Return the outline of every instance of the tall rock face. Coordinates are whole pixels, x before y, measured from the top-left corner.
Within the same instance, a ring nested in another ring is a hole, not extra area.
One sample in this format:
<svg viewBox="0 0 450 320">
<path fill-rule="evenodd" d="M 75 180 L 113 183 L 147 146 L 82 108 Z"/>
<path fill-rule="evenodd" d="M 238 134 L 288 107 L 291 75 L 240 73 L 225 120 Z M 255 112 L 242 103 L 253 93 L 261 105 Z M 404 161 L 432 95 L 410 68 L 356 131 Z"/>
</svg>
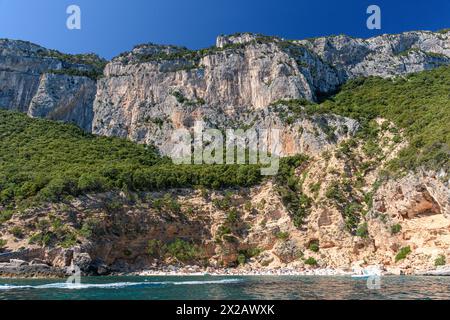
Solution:
<svg viewBox="0 0 450 320">
<path fill-rule="evenodd" d="M 421 31 L 364 39 L 336 36 L 294 41 L 248 33 L 217 37 L 216 46 L 196 51 L 174 46 L 140 45 L 107 63 L 94 55 L 67 55 L 23 41 L 0 40 L 0 107 L 27 113 L 31 116 L 73 122 L 87 131 L 102 135 L 125 137 L 137 142 L 155 144 L 164 155 L 172 151 L 171 137 L 175 129 L 192 128 L 196 120 L 203 120 L 207 126 L 222 129 L 254 128 L 259 129 L 281 128 L 284 154 L 291 154 L 299 152 L 315 154 L 344 139 L 357 129 L 358 125 L 354 120 L 333 116 L 309 117 L 286 122 L 280 114 L 280 100 L 316 101 L 334 92 L 349 79 L 364 76 L 390 77 L 434 68 L 444 64 L 450 64 L 450 32 L 427 32 Z"/>
<path fill-rule="evenodd" d="M 93 115 L 93 103 L 96 93 L 96 82 L 88 77 L 70 76 L 71 75 L 45 73 L 41 75 L 38 88 L 34 96 L 31 101 L 27 112 L 29 116 L 34 117 L 45 118 L 53 120 L 59 120 L 76 124 L 87 132 L 91 131 Z"/>
<path fill-rule="evenodd" d="M 244 46 L 236 46 L 228 49 L 218 48 L 197 52 L 186 51 L 181 48 L 163 47 L 151 45 L 138 47 L 131 52 L 113 60 L 105 69 L 105 77 L 99 81 L 97 95 L 94 105 L 94 115 L 93 132 L 102 135 L 112 135 L 130 138 L 135 141 L 155 144 L 165 155 L 171 151 L 170 139 L 173 130 L 181 128 L 191 128 L 195 121 L 202 120 L 210 127 L 239 129 L 252 124 L 257 128 L 281 127 L 286 135 L 289 129 L 269 107 L 274 102 L 281 99 L 294 99 L 301 98 L 313 100 L 318 90 L 327 91 L 334 90 L 339 83 L 331 68 L 323 63 L 316 57 L 304 51 L 305 65 L 320 69 L 320 79 L 312 77 L 309 69 L 305 71 L 298 69 L 296 59 L 280 48 L 277 42 L 252 43 Z M 296 139 L 293 143 L 298 143 L 292 149 L 301 150 L 300 141 Z M 348 122 L 344 118 L 340 122 Z M 316 145 L 321 142 L 313 141 Z"/>
<path fill-rule="evenodd" d="M 377 76 L 388 77 L 427 70 L 441 65 L 450 63 L 450 31 L 435 32 L 418 31 L 394 35 L 384 35 L 368 39 L 360 39 L 347 36 L 324 37 L 299 41 L 294 41 L 297 45 L 302 45 L 311 50 L 327 63 L 333 66 L 338 72 L 341 78 L 345 79 L 357 77 Z"/>
<path fill-rule="evenodd" d="M 142 45 L 112 60 L 105 68 L 105 77 L 98 82 L 97 95 L 94 104 L 93 132 L 102 135 L 126 137 L 138 142 L 155 144 L 164 155 L 171 152 L 171 136 L 174 129 L 191 128 L 196 120 L 204 120 L 209 127 L 228 128 L 254 127 L 258 129 L 281 127 L 284 154 L 325 149 L 331 142 L 324 138 L 327 131 L 318 123 L 318 119 L 302 119 L 293 124 L 284 124 L 273 106 L 279 100 L 301 99 L 315 101 L 333 92 L 349 79 L 362 76 L 376 76 L 387 77 L 430 69 L 450 62 L 450 32 L 411 32 L 398 35 L 385 35 L 365 40 L 341 36 L 295 41 L 246 33 L 229 36 L 218 36 L 216 47 L 195 51 L 173 46 Z M 358 125 L 349 119 L 334 117 L 335 143 L 346 137 L 342 132 L 354 131 Z M 298 133 L 299 126 L 305 126 L 306 121 L 311 129 L 304 135 Z"/>
<path fill-rule="evenodd" d="M 103 61 L 94 55 L 67 55 L 32 44 L 28 42 L 9 40 L 0 40 L 0 108 L 23 112 L 35 117 L 41 117 L 75 123 L 87 131 L 91 131 L 93 114 L 93 102 L 96 92 L 96 81 L 92 79 Z"/>
</svg>

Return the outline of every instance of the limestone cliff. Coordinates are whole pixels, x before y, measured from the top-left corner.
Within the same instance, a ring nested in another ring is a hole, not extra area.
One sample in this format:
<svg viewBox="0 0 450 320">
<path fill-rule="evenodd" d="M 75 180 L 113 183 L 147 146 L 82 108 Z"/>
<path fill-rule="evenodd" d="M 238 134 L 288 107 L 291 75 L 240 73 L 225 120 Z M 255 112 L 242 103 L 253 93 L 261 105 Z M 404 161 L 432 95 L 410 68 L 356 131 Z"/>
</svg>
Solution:
<svg viewBox="0 0 450 320">
<path fill-rule="evenodd" d="M 31 117 L 41 117 L 75 123 L 87 131 L 91 131 L 93 115 L 93 103 L 96 92 L 96 84 L 95 77 L 104 61 L 94 55 L 68 55 L 27 42 L 2 39 L 0 43 L 0 108 L 28 113 Z"/>
<path fill-rule="evenodd" d="M 195 120 L 204 120 L 208 126 L 222 128 L 280 126 L 280 118 L 269 106 L 279 100 L 300 99 L 315 101 L 333 92 L 349 79 L 362 76 L 378 76 L 387 77 L 430 69 L 450 62 L 450 32 L 431 32 L 419 31 L 393 35 L 385 35 L 368 39 L 359 39 L 346 36 L 336 36 L 294 41 L 248 33 L 218 37 L 216 46 L 196 51 L 174 46 L 142 45 L 113 59 L 103 68 L 106 62 L 94 55 L 67 55 L 23 41 L 0 40 L 0 107 L 25 112 L 32 116 L 72 122 L 86 130 L 102 135 L 125 137 L 137 142 L 155 144 L 164 155 L 171 151 L 170 137 L 174 129 L 191 127 Z M 329 144 L 324 137 L 327 131 L 319 122 L 330 120 L 329 119 L 304 119 L 319 133 L 314 136 L 297 137 L 295 125 L 282 124 L 283 136 L 283 149 L 288 155 L 300 151 L 317 150 Z M 350 120 L 334 117 L 337 141 L 347 137 L 339 133 L 346 127 L 353 131 L 357 125 Z"/>
<path fill-rule="evenodd" d="M 450 62 L 450 33 L 411 32 L 399 35 L 387 35 L 365 40 L 341 36 L 298 41 L 288 41 L 283 39 L 252 34 L 242 34 L 218 37 L 216 47 L 197 51 L 172 46 L 142 45 L 114 59 L 106 66 L 104 78 L 99 81 L 94 107 L 93 133 L 126 137 L 135 141 L 155 144 L 164 155 L 171 151 L 170 138 L 173 129 L 190 128 L 195 120 L 203 119 L 212 127 L 227 128 L 246 127 L 250 124 L 257 128 L 277 125 L 280 121 L 278 115 L 270 110 L 269 106 L 279 100 L 302 99 L 313 101 L 331 93 L 349 79 L 361 76 L 378 76 L 387 77 L 430 69 Z M 295 136 L 291 139 L 295 126 L 283 124 L 283 148 L 289 155 L 299 151 L 320 149 L 323 144 L 323 129 L 314 118 L 311 125 L 317 128 L 322 138 L 306 137 L 302 140 Z M 338 140 L 345 137 L 338 134 L 344 126 L 350 124 L 348 119 L 338 119 L 336 125 Z M 349 128 L 356 128 L 353 122 Z"/>
<path fill-rule="evenodd" d="M 136 142 L 155 145 L 163 155 L 172 150 L 170 140 L 174 129 L 192 128 L 195 121 L 202 120 L 209 127 L 221 129 L 281 129 L 282 155 L 306 154 L 310 158 L 283 181 L 271 176 L 255 187 L 217 191 L 185 189 L 143 193 L 118 191 L 80 196 L 60 203 L 48 203 L 25 209 L 13 208 L 8 211 L 8 218 L 0 226 L 0 263 L 22 258 L 40 273 L 47 275 L 50 267 L 65 271 L 76 265 L 88 274 L 107 274 L 111 271 L 133 271 L 177 264 L 193 264 L 216 267 L 311 269 L 321 267 L 350 269 L 354 266 L 378 264 L 391 273 L 413 273 L 433 268 L 437 261 L 450 261 L 450 194 L 448 169 L 410 171 L 388 177 L 385 166 L 409 144 L 403 132 L 384 119 L 376 119 L 374 141 L 366 141 L 357 135 L 363 121 L 331 114 L 307 113 L 309 105 L 330 95 L 352 78 L 374 76 L 387 78 L 430 69 L 450 64 L 450 31 L 442 32 L 415 32 L 364 39 L 339 36 L 293 41 L 247 33 L 218 37 L 216 47 L 195 51 L 174 46 L 140 45 L 107 63 L 92 55 L 75 56 L 65 55 L 22 41 L 0 40 L 0 107 L 26 113 L 31 116 L 71 122 L 98 135 L 124 137 Z M 301 112 L 295 113 L 288 105 L 294 98 Z M 0 275 L 17 270 L 10 266 L 5 271 L 0 264 Z M 286 184 L 294 186 L 294 190 L 287 190 Z"/>
</svg>

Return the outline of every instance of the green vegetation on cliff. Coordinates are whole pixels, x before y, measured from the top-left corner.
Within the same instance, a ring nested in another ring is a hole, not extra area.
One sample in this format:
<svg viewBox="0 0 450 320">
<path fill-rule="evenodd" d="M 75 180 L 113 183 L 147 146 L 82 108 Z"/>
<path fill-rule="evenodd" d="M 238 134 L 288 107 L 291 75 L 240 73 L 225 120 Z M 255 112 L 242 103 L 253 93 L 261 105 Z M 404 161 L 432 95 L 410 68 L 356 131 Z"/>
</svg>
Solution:
<svg viewBox="0 0 450 320">
<path fill-rule="evenodd" d="M 76 54 L 74 55 L 62 53 L 56 50 L 38 50 L 38 55 L 45 58 L 50 58 L 57 59 L 63 62 L 63 68 L 59 70 L 48 70 L 47 72 L 55 74 L 61 74 L 75 76 L 79 76 L 88 77 L 94 80 L 96 80 L 102 77 L 104 69 L 107 63 L 106 60 L 101 58 L 95 54 Z M 86 66 L 82 69 L 80 67 L 82 66 Z"/>
<path fill-rule="evenodd" d="M 322 104 L 319 108 L 360 120 L 363 124 L 367 124 L 375 118 L 380 117 L 390 120 L 404 132 L 409 141 L 409 146 L 404 149 L 392 164 L 393 168 L 412 170 L 420 166 L 426 166 L 436 168 L 449 168 L 450 140 L 450 67 L 443 67 L 395 79 L 383 79 L 374 77 L 353 80 L 344 85 L 340 93 Z M 366 125 L 361 133 L 369 135 L 374 133 L 364 129 L 370 127 Z"/>
<path fill-rule="evenodd" d="M 412 251 L 410 247 L 411 246 L 406 246 L 408 247 L 402 247 L 398 253 L 395 258 L 395 261 L 398 262 L 402 260 L 406 259 L 406 258 Z"/>
<path fill-rule="evenodd" d="M 277 190 L 281 197 L 283 203 L 289 211 L 290 214 L 296 227 L 301 227 L 310 211 L 312 204 L 312 199 L 305 194 L 303 192 L 302 188 L 303 180 L 297 176 L 297 170 L 308 161 L 308 157 L 300 155 L 281 159 L 280 164 L 279 172 L 276 178 L 277 186 Z"/>
<path fill-rule="evenodd" d="M 260 182 L 260 172 L 257 166 L 247 165 L 243 166 L 235 165 L 173 165 L 169 159 L 160 157 L 152 147 L 136 144 L 126 140 L 117 138 L 98 137 L 84 132 L 75 126 L 44 120 L 30 118 L 23 114 L 0 110 L 0 204 L 9 205 L 34 201 L 59 201 L 69 196 L 113 190 L 148 191 L 172 188 L 195 187 L 200 186 L 216 189 L 228 187 L 250 186 Z"/>
<path fill-rule="evenodd" d="M 391 164 L 391 169 L 398 170 L 413 170 L 422 166 L 433 168 L 448 170 L 450 162 L 450 67 L 446 66 L 406 76 L 385 79 L 377 77 L 371 77 L 352 80 L 345 84 L 338 93 L 319 104 L 306 103 L 302 100 L 281 101 L 277 103 L 288 107 L 293 116 L 301 116 L 305 114 L 330 113 L 341 115 L 359 120 L 363 126 L 358 136 L 366 140 L 373 141 L 379 133 L 379 128 L 374 123 L 375 118 L 384 118 L 394 123 L 398 128 L 404 132 L 409 144 Z M 397 141 L 400 136 L 396 136 Z M 374 151 L 376 146 L 372 146 Z"/>
</svg>

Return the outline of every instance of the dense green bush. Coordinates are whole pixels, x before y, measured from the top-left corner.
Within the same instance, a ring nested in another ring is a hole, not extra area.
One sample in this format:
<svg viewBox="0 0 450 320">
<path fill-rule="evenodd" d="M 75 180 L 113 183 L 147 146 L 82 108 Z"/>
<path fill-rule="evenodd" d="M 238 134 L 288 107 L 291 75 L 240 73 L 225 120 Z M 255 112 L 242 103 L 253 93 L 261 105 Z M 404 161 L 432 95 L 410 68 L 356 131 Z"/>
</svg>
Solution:
<svg viewBox="0 0 450 320">
<path fill-rule="evenodd" d="M 366 223 L 364 223 L 360 225 L 356 231 L 356 235 L 359 237 L 364 238 L 368 238 L 369 234 L 368 228 L 368 224 Z"/>
<path fill-rule="evenodd" d="M 70 196 L 113 190 L 148 191 L 176 188 L 188 188 L 200 186 L 215 189 L 240 186 L 245 187 L 257 184 L 262 179 L 258 165 L 174 165 L 169 159 L 160 157 L 152 147 L 136 144 L 123 139 L 102 137 L 87 134 L 75 126 L 44 120 L 29 118 L 23 114 L 0 110 L 0 193 L 0 203 L 5 205 L 17 203 L 29 204 L 36 201 L 60 201 Z M 0 222 L 6 220 L 8 213 L 1 212 Z"/>
<path fill-rule="evenodd" d="M 160 240 L 149 240 L 147 248 L 147 252 L 151 257 L 156 258 L 172 258 L 177 260 L 180 262 L 185 263 L 193 261 L 197 261 L 202 258 L 203 251 L 201 247 L 193 243 L 180 239 L 175 239 L 173 242 L 165 243 Z"/>
<path fill-rule="evenodd" d="M 359 135 L 366 138 L 377 133 L 368 129 L 370 122 L 379 116 L 388 119 L 405 132 L 410 144 L 391 165 L 391 169 L 416 169 L 419 165 L 434 168 L 449 168 L 450 159 L 450 128 L 448 124 L 450 120 L 450 67 L 446 66 L 432 70 L 390 79 L 385 79 L 374 77 L 352 80 L 343 86 L 338 94 L 319 105 L 315 107 L 315 112 L 329 112 L 346 116 L 360 120 L 363 125 Z M 376 155 L 378 149 L 377 145 L 369 144 L 364 151 L 370 156 Z"/>
<path fill-rule="evenodd" d="M 446 265 L 446 257 L 444 255 L 440 255 L 436 258 L 435 262 L 435 266 L 437 266 L 435 267 L 442 266 Z"/>
<path fill-rule="evenodd" d="M 308 249 L 313 252 L 319 252 L 320 249 L 319 242 L 318 240 L 313 240 L 315 241 L 311 241 L 309 245 Z"/>
<path fill-rule="evenodd" d="M 290 235 L 288 232 L 281 232 L 281 231 L 276 234 L 276 238 L 280 240 L 285 241 L 289 239 Z"/>
<path fill-rule="evenodd" d="M 247 259 L 245 255 L 241 253 L 241 254 L 238 255 L 237 259 L 237 263 L 240 265 L 244 265 L 246 263 Z"/>
<path fill-rule="evenodd" d="M 397 262 L 403 260 L 412 252 L 410 246 L 405 247 L 401 248 L 397 255 L 396 254 L 395 261 Z"/>
<path fill-rule="evenodd" d="M 392 225 L 391 228 L 391 234 L 395 235 L 396 234 L 400 233 L 402 229 L 401 225 L 399 224 L 394 224 L 396 225 Z"/>
<path fill-rule="evenodd" d="M 188 262 L 196 259 L 200 256 L 200 252 L 199 247 L 193 244 L 180 239 L 176 239 L 175 241 L 167 245 L 166 246 L 166 254 L 170 257 L 174 258 L 181 262 Z"/>
<path fill-rule="evenodd" d="M 0 238 L 0 252 L 3 250 L 7 243 L 7 241 L 3 239 Z"/>
<path fill-rule="evenodd" d="M 379 151 L 379 146 L 374 142 L 379 132 L 378 127 L 373 120 L 379 117 L 384 118 L 394 123 L 399 129 L 403 130 L 410 144 L 400 153 L 399 157 L 390 163 L 390 167 L 393 171 L 404 170 L 414 170 L 421 166 L 432 168 L 443 168 L 448 171 L 450 160 L 450 129 L 448 125 L 450 118 L 450 66 L 444 66 L 431 70 L 389 79 L 376 77 L 360 78 L 348 81 L 334 96 L 329 97 L 320 104 L 316 104 L 299 100 L 278 101 L 273 106 L 283 120 L 290 117 L 292 123 L 297 117 L 311 116 L 325 113 L 342 115 L 359 120 L 362 125 L 357 137 L 364 139 L 368 142 L 364 148 L 364 152 L 371 157 L 375 157 Z M 393 138 L 396 143 L 401 142 L 398 134 Z M 341 152 L 349 150 L 345 144 Z M 327 134 L 330 128 L 322 128 Z M 287 107 L 285 109 L 279 108 L 280 104 Z"/>
<path fill-rule="evenodd" d="M 297 227 L 301 227 L 310 211 L 312 204 L 312 199 L 304 194 L 301 185 L 301 178 L 297 177 L 296 170 L 308 161 L 308 157 L 303 155 L 298 155 L 281 159 L 279 171 L 275 180 L 278 186 L 277 189 L 283 203 L 288 210 L 293 220 L 294 225 Z"/>
<path fill-rule="evenodd" d="M 308 258 L 303 262 L 307 265 L 313 266 L 317 266 L 318 264 L 317 260 L 314 258 L 310 257 Z"/>
<path fill-rule="evenodd" d="M 8 221 L 12 218 L 13 214 L 13 211 L 9 210 L 3 210 L 5 211 L 0 211 L 0 225 Z"/>
</svg>

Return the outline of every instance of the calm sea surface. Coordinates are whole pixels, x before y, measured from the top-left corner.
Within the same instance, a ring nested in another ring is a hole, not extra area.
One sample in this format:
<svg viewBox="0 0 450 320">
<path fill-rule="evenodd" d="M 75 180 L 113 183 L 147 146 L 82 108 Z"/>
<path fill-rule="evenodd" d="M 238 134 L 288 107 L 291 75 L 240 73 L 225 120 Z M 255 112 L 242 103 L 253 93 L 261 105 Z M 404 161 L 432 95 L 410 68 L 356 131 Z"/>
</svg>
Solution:
<svg viewBox="0 0 450 320">
<path fill-rule="evenodd" d="M 75 300 L 115 299 L 138 300 L 196 300 L 211 299 L 215 300 L 242 299 L 293 299 L 297 300 L 310 299 L 450 299 L 450 277 L 381 277 L 381 289 L 369 290 L 365 279 L 353 279 L 349 277 L 302 277 L 298 276 L 250 277 L 206 277 L 84 277 L 79 287 L 70 287 L 64 282 L 60 280 L 20 280 L 0 279 L 0 300 L 17 299 L 62 300 L 66 299 Z"/>
</svg>

